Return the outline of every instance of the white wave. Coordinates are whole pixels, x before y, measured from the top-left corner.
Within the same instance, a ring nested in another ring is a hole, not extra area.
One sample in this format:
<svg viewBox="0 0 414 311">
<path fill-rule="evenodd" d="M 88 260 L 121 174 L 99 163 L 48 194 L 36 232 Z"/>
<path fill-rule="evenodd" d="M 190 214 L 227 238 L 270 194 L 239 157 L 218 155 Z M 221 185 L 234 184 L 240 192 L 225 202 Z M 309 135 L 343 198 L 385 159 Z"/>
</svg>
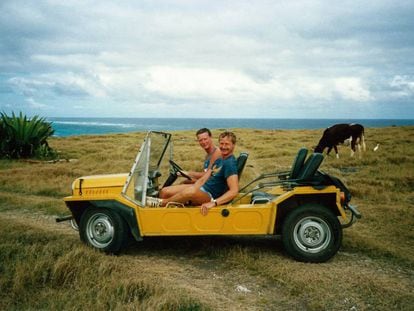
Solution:
<svg viewBox="0 0 414 311">
<path fill-rule="evenodd" d="M 88 126 L 93 126 L 112 127 L 131 128 L 138 126 L 135 124 L 115 123 L 86 121 L 51 121 L 55 124 L 77 125 Z"/>
</svg>

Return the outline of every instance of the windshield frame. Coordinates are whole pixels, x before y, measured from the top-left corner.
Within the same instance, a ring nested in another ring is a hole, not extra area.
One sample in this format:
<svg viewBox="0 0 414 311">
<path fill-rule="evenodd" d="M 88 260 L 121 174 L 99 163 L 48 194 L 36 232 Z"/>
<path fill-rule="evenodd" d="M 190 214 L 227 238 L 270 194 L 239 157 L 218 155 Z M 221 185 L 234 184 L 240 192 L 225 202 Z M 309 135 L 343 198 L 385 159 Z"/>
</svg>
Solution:
<svg viewBox="0 0 414 311">
<path fill-rule="evenodd" d="M 171 134 L 163 132 L 153 131 L 149 131 L 146 136 L 143 143 L 140 148 L 132 167 L 129 173 L 121 193 L 127 199 L 141 206 L 145 206 L 147 190 L 150 182 L 149 177 L 149 170 L 158 170 L 167 150 L 168 147 L 171 141 Z M 160 145 L 160 148 L 152 143 L 158 142 L 160 138 L 164 141 Z M 159 151 L 159 156 L 155 153 Z"/>
</svg>

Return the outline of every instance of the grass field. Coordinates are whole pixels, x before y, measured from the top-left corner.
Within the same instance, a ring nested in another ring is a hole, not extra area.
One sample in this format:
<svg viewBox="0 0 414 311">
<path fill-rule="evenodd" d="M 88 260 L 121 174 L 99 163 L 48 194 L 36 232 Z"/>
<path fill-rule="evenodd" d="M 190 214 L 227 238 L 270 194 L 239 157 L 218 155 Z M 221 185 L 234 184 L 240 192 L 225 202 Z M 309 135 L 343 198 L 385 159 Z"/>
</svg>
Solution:
<svg viewBox="0 0 414 311">
<path fill-rule="evenodd" d="M 70 194 L 71 184 L 76 177 L 95 174 L 128 172 L 145 133 L 138 133 L 96 136 L 83 136 L 51 139 L 50 145 L 59 151 L 61 158 L 77 159 L 69 162 L 46 163 L 0 160 L 0 310 L 264 310 L 414 310 L 414 127 L 366 128 L 367 151 L 361 157 L 349 157 L 349 147 L 340 146 L 340 160 L 332 155 L 324 159 L 321 169 L 341 178 L 353 193 L 352 203 L 358 206 L 364 217 L 351 228 L 344 230 L 343 244 L 338 254 L 326 264 L 309 264 L 296 262 L 285 254 L 279 238 L 253 237 L 149 238 L 140 243 L 131 244 L 125 253 L 116 257 L 94 251 L 81 243 L 77 232 L 71 229 L 68 223 L 55 223 L 54 217 L 68 214 L 61 198 Z M 288 169 L 298 149 L 303 146 L 310 148 L 317 143 L 322 130 L 273 130 L 233 129 L 239 138 L 235 154 L 246 150 L 250 155 L 241 181 L 242 185 L 260 173 Z M 174 160 L 187 169 L 198 169 L 204 154 L 195 141 L 193 131 L 174 132 Z M 380 146 L 377 152 L 371 151 L 378 142 Z M 215 130 L 213 134 L 217 137 L 221 130 Z"/>
</svg>

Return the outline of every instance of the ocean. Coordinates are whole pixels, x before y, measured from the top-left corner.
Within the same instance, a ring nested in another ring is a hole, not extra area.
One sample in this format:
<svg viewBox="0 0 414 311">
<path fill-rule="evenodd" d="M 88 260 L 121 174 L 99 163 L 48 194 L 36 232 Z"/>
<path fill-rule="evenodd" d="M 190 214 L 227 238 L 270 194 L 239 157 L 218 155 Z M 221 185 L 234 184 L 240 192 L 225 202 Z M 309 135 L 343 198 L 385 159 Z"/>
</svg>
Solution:
<svg viewBox="0 0 414 311">
<path fill-rule="evenodd" d="M 153 130 L 158 131 L 191 130 L 196 130 L 203 127 L 214 129 L 248 128 L 257 129 L 322 129 L 338 123 L 359 123 L 367 127 L 377 127 L 400 126 L 414 125 L 414 119 L 227 119 L 177 118 L 48 118 L 47 121 L 51 122 L 55 132 L 55 136 L 61 137 L 77 135 L 88 135 L 132 132 Z"/>
</svg>

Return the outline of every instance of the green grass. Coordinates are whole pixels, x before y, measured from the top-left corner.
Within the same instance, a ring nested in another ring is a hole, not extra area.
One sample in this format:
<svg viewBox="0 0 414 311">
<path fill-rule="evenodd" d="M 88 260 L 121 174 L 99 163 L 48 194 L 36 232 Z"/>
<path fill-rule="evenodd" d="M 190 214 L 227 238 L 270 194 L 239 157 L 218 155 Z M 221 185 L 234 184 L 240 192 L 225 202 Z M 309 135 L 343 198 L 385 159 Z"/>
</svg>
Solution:
<svg viewBox="0 0 414 311">
<path fill-rule="evenodd" d="M 169 292 L 169 284 L 165 283 L 152 276 L 144 275 L 139 273 L 125 277 L 125 271 L 129 270 L 130 260 L 123 261 L 121 257 L 111 257 L 92 251 L 81 245 L 75 237 L 45 232 L 39 229 L 20 224 L 12 224 L 8 221 L 0 220 L 0 224 L 3 233 L 0 238 L 0 269 L 2 276 L 0 283 L 0 309 L 36 309 L 48 309 L 52 310 L 65 309 L 87 309 L 91 310 L 100 309 L 136 308 L 138 306 L 155 307 L 161 310 L 201 310 L 202 306 L 196 299 L 179 290 L 174 293 Z"/>
<path fill-rule="evenodd" d="M 358 206 L 363 215 L 362 219 L 352 227 L 345 230 L 343 244 L 338 254 L 329 262 L 322 264 L 307 264 L 294 261 L 284 253 L 280 239 L 272 237 L 191 237 L 148 238 L 140 243 L 132 243 L 124 254 L 117 256 L 104 255 L 84 246 L 79 240 L 78 234 L 66 223 L 56 224 L 53 217 L 67 213 L 62 197 L 70 194 L 71 184 L 75 177 L 95 174 L 128 172 L 145 133 L 56 138 L 50 139 L 50 146 L 59 152 L 60 158 L 78 159 L 72 162 L 43 163 L 29 163 L 20 161 L 0 160 L 0 310 L 55 310 L 102 309 L 125 310 L 411 310 L 414 303 L 414 190 L 414 127 L 393 127 L 389 128 L 367 128 L 366 133 L 368 151 L 360 158 L 349 158 L 349 147 L 340 146 L 340 160 L 333 155 L 326 157 L 322 165 L 323 170 L 341 178 L 349 187 L 353 195 L 352 203 Z M 322 131 L 296 131 L 235 129 L 239 141 L 236 152 L 247 151 L 250 155 L 241 181 L 242 185 L 261 173 L 289 168 L 298 149 L 303 146 L 310 148 L 318 141 Z M 186 169 L 199 169 L 204 155 L 195 141 L 193 131 L 174 132 L 174 160 Z M 238 292 L 238 285 L 247 288 L 249 292 Z M 376 153 L 371 150 L 379 141 L 380 147 Z M 217 137 L 220 131 L 216 130 L 212 133 Z"/>
</svg>

